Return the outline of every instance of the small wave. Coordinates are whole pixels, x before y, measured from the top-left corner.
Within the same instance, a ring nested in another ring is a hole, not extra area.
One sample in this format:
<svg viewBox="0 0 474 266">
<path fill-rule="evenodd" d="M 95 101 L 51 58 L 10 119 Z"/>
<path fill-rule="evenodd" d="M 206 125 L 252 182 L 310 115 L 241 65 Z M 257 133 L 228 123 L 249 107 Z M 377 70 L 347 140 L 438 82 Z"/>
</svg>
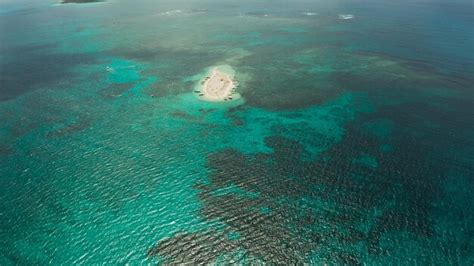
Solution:
<svg viewBox="0 0 474 266">
<path fill-rule="evenodd" d="M 210 11 L 207 9 L 192 9 L 186 12 L 187 13 L 206 13 Z"/>
<path fill-rule="evenodd" d="M 163 13 L 166 15 L 173 15 L 178 14 L 184 12 L 181 10 L 173 10 L 171 11 L 167 11 Z"/>
<path fill-rule="evenodd" d="M 109 66 L 106 66 L 106 71 L 110 73 L 114 74 L 118 71 L 115 70 L 120 69 L 129 69 L 137 67 L 134 65 L 130 65 L 132 66 L 126 66 L 114 68 Z"/>
<path fill-rule="evenodd" d="M 239 17 L 269 17 L 270 15 L 266 13 L 262 12 L 248 12 L 244 13 L 241 13 L 240 12 Z"/>
<path fill-rule="evenodd" d="M 161 12 L 160 12 L 156 15 L 161 15 L 170 16 L 184 14 L 182 15 L 193 14 L 199 14 L 206 13 L 210 10 L 204 9 L 198 9 L 184 10 L 176 9 L 178 10 L 173 10 Z"/>
<path fill-rule="evenodd" d="M 304 12 L 303 15 L 310 16 L 314 16 L 319 14 L 320 13 L 308 12 Z"/>
<path fill-rule="evenodd" d="M 179 14 L 184 13 L 182 10 L 171 10 L 169 11 L 165 11 L 157 13 L 157 15 L 161 15 L 170 16 Z"/>
<path fill-rule="evenodd" d="M 339 19 L 345 20 L 349 20 L 354 18 L 354 15 L 352 14 L 340 14 L 338 15 Z"/>
</svg>

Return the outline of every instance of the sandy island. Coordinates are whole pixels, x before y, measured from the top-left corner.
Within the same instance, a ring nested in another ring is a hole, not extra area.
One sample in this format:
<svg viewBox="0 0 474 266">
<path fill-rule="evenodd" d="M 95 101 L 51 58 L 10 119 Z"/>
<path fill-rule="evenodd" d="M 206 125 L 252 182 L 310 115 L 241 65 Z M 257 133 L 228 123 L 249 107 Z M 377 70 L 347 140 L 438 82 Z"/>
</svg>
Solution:
<svg viewBox="0 0 474 266">
<path fill-rule="evenodd" d="M 213 102 L 230 101 L 235 100 L 240 98 L 240 94 L 234 91 L 239 86 L 234 77 L 234 72 L 230 66 L 223 65 L 223 66 L 212 67 L 203 80 L 198 81 L 201 82 L 196 87 L 194 91 L 200 99 Z"/>
</svg>

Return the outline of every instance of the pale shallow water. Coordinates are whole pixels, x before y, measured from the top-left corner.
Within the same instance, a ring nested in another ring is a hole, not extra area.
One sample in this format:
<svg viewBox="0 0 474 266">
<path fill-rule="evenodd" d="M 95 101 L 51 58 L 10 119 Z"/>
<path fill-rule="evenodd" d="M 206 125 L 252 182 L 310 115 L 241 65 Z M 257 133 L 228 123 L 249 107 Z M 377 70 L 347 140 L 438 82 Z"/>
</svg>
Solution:
<svg viewBox="0 0 474 266">
<path fill-rule="evenodd" d="M 472 265 L 474 261 L 473 224 L 474 131 L 473 92 L 474 43 L 472 4 L 468 1 L 378 2 L 330 1 L 134 1 L 116 0 L 103 3 L 58 5 L 53 1 L 1 1 L 0 6 L 1 43 L 0 64 L 0 217 L 0 265 L 31 264 L 217 263 L 254 263 L 367 264 L 371 265 L 406 264 Z M 192 91 L 196 79 L 207 67 L 226 63 L 235 69 L 242 101 L 227 103 L 211 103 L 198 100 Z M 352 19 L 340 19 L 340 14 L 353 14 Z"/>
</svg>

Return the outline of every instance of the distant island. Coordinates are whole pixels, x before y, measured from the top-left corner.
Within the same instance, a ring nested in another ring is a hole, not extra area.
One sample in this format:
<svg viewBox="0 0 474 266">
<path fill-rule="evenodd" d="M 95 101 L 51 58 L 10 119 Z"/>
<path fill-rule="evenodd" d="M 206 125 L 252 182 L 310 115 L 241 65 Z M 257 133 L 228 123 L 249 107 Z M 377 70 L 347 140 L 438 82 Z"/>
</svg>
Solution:
<svg viewBox="0 0 474 266">
<path fill-rule="evenodd" d="M 74 3 L 88 3 L 101 2 L 105 2 L 105 0 L 62 0 L 61 4 Z"/>
</svg>

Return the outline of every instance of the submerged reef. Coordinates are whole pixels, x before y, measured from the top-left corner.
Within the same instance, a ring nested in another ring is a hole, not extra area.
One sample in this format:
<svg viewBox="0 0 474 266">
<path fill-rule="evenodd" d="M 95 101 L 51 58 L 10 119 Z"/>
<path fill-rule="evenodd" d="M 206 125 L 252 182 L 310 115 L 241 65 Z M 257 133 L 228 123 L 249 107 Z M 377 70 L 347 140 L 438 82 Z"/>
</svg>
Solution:
<svg viewBox="0 0 474 266">
<path fill-rule="evenodd" d="M 204 263 L 210 263 L 222 256 L 244 251 L 247 260 L 256 259 L 275 264 L 304 263 L 314 253 L 321 255 L 326 263 L 361 264 L 361 255 L 354 251 L 355 247 L 363 245 L 366 253 L 377 256 L 386 254 L 390 249 L 380 243 L 381 238 L 392 232 L 399 233 L 407 232 L 424 237 L 432 237 L 433 231 L 430 216 L 431 201 L 439 195 L 439 183 L 431 177 L 443 171 L 442 166 L 429 164 L 425 159 L 426 150 L 410 140 L 404 140 L 404 148 L 388 153 L 380 150 L 380 143 L 348 126 L 349 136 L 314 161 L 303 161 L 304 147 L 299 143 L 279 136 L 267 137 L 266 144 L 274 150 L 272 154 L 247 155 L 233 149 L 222 150 L 208 156 L 208 164 L 211 174 L 211 184 L 196 184 L 203 207 L 200 214 L 209 221 L 218 220 L 228 225 L 224 232 L 183 234 L 162 241 L 149 251 L 148 255 L 159 255 L 171 262 L 185 262 L 194 257 L 202 258 Z M 379 165 L 378 169 L 354 163 L 352 159 L 368 152 L 378 159 Z M 218 195 L 214 192 L 233 185 L 258 197 L 249 197 L 246 193 Z M 240 238 L 231 240 L 225 236 L 230 232 L 237 232 Z M 380 214 L 373 218 L 374 210 L 379 210 Z M 367 226 L 366 221 L 372 221 Z"/>
</svg>

